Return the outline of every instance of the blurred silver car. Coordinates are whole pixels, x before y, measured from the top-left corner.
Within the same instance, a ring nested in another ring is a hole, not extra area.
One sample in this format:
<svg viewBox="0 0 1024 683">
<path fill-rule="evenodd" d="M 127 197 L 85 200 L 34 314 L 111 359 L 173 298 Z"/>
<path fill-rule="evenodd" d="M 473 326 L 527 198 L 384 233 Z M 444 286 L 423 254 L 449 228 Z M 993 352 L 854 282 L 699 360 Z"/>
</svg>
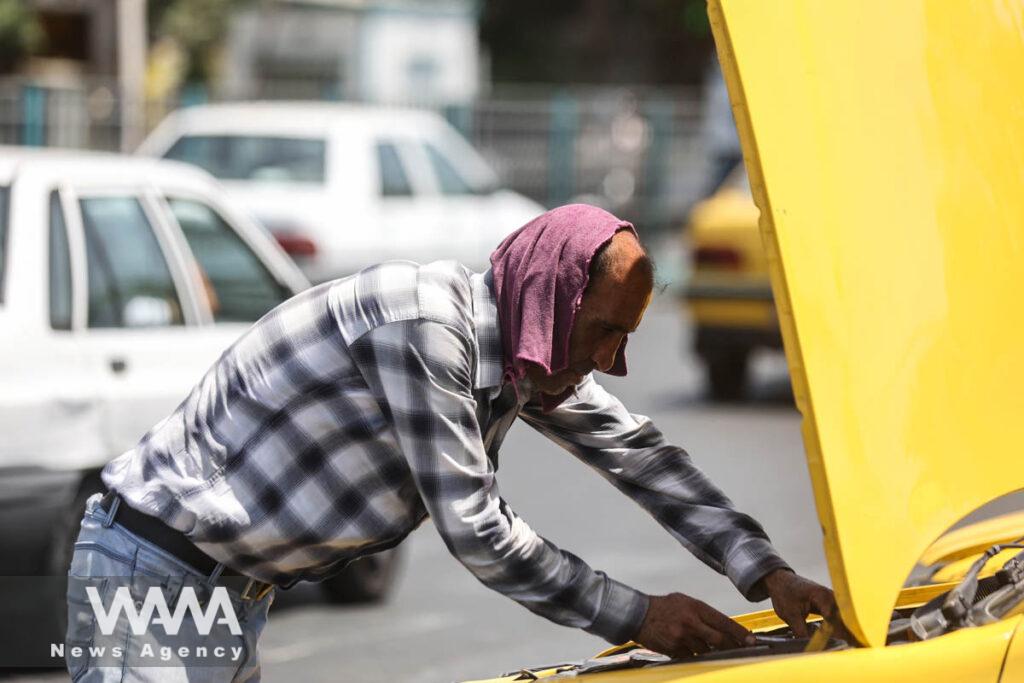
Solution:
<svg viewBox="0 0 1024 683">
<path fill-rule="evenodd" d="M 478 270 L 487 267 L 489 253 L 507 235 L 544 211 L 541 205 L 498 185 L 496 176 L 483 159 L 443 118 L 432 112 L 330 103 L 267 103 L 253 102 L 188 107 L 170 114 L 140 147 L 139 153 L 194 163 L 219 178 L 232 196 L 255 213 L 314 282 L 326 280 L 384 260 L 403 258 L 424 262 L 450 257 Z"/>
</svg>

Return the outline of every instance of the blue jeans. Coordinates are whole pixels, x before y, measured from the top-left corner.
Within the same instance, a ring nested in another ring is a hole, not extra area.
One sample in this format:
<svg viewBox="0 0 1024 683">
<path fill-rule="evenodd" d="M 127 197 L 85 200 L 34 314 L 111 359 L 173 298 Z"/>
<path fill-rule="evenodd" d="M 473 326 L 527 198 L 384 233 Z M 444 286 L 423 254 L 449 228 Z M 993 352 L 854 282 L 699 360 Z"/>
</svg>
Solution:
<svg viewBox="0 0 1024 683">
<path fill-rule="evenodd" d="M 97 682 L 256 682 L 261 678 L 257 646 L 275 591 L 256 598 L 243 591 L 245 580 L 219 579 L 223 564 L 207 576 L 114 522 L 118 501 L 109 513 L 99 507 L 100 493 L 89 498 L 68 574 L 68 625 L 64 655 L 73 682 Z"/>
</svg>

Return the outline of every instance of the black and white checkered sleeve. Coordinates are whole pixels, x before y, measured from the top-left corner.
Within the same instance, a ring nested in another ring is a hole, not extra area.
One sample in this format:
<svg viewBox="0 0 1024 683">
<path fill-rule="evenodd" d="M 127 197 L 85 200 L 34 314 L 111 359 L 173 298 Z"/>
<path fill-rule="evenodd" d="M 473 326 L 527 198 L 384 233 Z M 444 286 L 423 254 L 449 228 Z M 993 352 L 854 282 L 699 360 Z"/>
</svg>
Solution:
<svg viewBox="0 0 1024 683">
<path fill-rule="evenodd" d="M 406 455 L 420 494 L 435 525 L 451 553 L 484 584 L 556 623 L 580 628 L 618 644 L 634 637 L 647 610 L 648 597 L 590 567 L 579 558 L 539 536 L 501 499 L 493 467 L 485 454 L 471 390 L 474 364 L 473 345 L 464 332 L 445 324 L 424 320 L 388 323 L 364 335 L 350 347 L 367 383 L 393 421 L 401 450 Z"/>
<path fill-rule="evenodd" d="M 667 443 L 662 434 L 646 416 L 630 414 L 619 400 L 601 387 L 592 376 L 587 376 L 572 396 L 549 413 L 544 413 L 538 401 L 527 403 L 519 415 L 523 420 L 596 470 L 616 487 L 643 507 L 675 538 L 701 560 L 717 571 L 726 574 L 741 593 L 752 601 L 764 600 L 767 595 L 758 580 L 771 570 L 789 567 L 775 550 L 762 527 L 751 517 L 735 509 L 733 503 L 701 471 L 682 448 Z"/>
</svg>

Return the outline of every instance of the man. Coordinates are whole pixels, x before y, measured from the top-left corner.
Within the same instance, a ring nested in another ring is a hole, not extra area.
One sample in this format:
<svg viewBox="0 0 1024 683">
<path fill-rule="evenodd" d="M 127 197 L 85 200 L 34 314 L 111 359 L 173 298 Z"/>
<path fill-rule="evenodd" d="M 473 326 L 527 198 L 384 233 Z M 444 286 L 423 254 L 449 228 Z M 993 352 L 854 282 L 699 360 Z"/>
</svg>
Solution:
<svg viewBox="0 0 1024 683">
<path fill-rule="evenodd" d="M 451 553 L 483 583 L 556 623 L 582 628 L 617 644 L 631 639 L 677 657 L 750 643 L 749 632 L 699 600 L 682 595 L 650 596 L 617 582 L 536 534 L 500 497 L 495 474 L 499 446 L 516 415 L 569 450 L 650 512 L 673 536 L 754 600 L 770 597 L 779 613 L 801 635 L 809 611 L 831 615 L 834 608 L 830 591 L 795 575 L 774 550 L 758 523 L 740 512 L 700 473 L 683 450 L 667 443 L 647 418 L 631 415 L 591 377 L 593 371 L 625 374 L 625 337 L 638 326 L 652 294 L 652 267 L 631 225 L 594 206 L 570 205 L 545 213 L 506 239 L 492 255 L 490 271 L 478 275 L 454 263 L 388 263 L 309 290 L 272 311 L 223 354 L 176 411 L 102 472 L 108 495 L 91 498 L 69 573 L 69 643 L 95 639 L 79 583 L 102 576 L 163 578 L 158 587 L 167 600 L 180 599 L 183 585 L 200 587 L 206 600 L 222 585 L 240 614 L 237 632 L 177 633 L 175 645 L 243 644 L 236 669 L 203 659 L 211 680 L 254 680 L 260 675 L 255 646 L 275 587 L 324 578 L 355 558 L 396 545 L 429 515 Z M 129 652 L 120 669 L 108 661 L 68 661 L 78 680 L 117 680 L 130 667 L 136 678 L 167 680 L 172 668 L 146 670 L 141 637 L 125 628 L 118 632 Z M 182 654 L 173 664 L 198 668 Z"/>
</svg>

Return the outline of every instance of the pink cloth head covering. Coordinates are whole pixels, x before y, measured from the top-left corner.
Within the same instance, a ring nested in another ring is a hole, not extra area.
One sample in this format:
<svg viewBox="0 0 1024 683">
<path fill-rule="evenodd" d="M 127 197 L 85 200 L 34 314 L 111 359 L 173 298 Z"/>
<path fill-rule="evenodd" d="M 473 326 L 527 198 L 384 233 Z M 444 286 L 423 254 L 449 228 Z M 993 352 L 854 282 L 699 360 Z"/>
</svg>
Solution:
<svg viewBox="0 0 1024 683">
<path fill-rule="evenodd" d="M 584 204 L 570 204 L 553 209 L 539 216 L 506 238 L 490 256 L 504 359 L 504 379 L 516 383 L 524 377 L 527 362 L 537 363 L 550 375 L 568 368 L 570 334 L 588 279 L 591 259 L 600 247 L 609 241 L 618 230 L 627 229 L 636 234 L 635 226 L 598 207 Z M 570 388 L 558 395 L 542 397 L 543 409 L 548 412 L 573 393 Z M 617 353 L 609 374 L 626 375 L 624 342 Z"/>
</svg>

